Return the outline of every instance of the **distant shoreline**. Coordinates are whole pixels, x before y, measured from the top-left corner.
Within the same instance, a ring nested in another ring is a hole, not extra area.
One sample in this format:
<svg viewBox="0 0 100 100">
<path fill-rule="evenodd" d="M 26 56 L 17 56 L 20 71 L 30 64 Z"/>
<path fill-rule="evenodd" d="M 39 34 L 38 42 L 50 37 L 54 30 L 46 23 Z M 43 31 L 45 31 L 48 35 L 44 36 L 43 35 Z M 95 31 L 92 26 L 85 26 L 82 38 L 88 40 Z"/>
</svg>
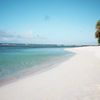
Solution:
<svg viewBox="0 0 100 100">
<path fill-rule="evenodd" d="M 31 44 L 17 43 L 0 43 L 0 47 L 19 47 L 32 48 L 64 48 L 68 47 L 66 48 L 70 47 L 68 48 L 73 47 L 80 47 L 93 46 L 98 46 L 96 45 L 71 45 L 57 44 Z"/>
</svg>

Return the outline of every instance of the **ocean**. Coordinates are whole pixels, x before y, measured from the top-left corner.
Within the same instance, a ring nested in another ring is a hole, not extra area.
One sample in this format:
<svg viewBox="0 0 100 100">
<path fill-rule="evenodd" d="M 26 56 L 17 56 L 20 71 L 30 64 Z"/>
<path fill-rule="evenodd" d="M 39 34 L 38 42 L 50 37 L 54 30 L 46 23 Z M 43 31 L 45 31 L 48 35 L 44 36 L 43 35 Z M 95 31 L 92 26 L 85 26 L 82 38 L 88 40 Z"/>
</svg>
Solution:
<svg viewBox="0 0 100 100">
<path fill-rule="evenodd" d="M 73 53 L 66 51 L 64 51 L 64 48 L 32 48 L 16 47 L 8 47 L 4 46 L 6 47 L 0 47 L 0 81 L 7 79 L 11 77 L 15 77 L 16 75 L 16 77 L 21 75 L 25 75 L 25 73 L 34 73 L 41 70 L 46 69 L 47 69 L 52 65 L 60 62 L 72 56 L 73 54 Z"/>
</svg>

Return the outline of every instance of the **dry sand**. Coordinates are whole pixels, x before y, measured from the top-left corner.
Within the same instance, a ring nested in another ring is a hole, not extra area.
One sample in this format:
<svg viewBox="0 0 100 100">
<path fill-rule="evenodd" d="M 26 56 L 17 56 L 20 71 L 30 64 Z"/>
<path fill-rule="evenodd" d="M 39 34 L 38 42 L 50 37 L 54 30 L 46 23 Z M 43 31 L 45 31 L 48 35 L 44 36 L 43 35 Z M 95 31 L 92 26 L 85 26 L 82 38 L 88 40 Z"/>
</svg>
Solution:
<svg viewBox="0 0 100 100">
<path fill-rule="evenodd" d="M 82 47 L 69 49 L 65 49 L 73 52 L 77 54 L 76 55 L 62 63 L 51 69 L 47 71 L 35 75 L 31 75 L 27 77 L 11 83 L 4 86 L 0 87 L 0 100 L 100 100 L 100 47 L 98 46 L 92 47 L 92 46 L 90 47 Z"/>
</svg>

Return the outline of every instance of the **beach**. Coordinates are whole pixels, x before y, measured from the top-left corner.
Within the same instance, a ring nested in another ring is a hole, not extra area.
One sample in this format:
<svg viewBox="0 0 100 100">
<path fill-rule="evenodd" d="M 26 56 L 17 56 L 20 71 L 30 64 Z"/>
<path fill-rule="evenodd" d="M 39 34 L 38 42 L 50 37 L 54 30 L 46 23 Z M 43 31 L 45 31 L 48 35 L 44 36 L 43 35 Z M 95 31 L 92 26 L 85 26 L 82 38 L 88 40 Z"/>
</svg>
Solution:
<svg viewBox="0 0 100 100">
<path fill-rule="evenodd" d="M 75 53 L 76 54 L 72 57 L 56 65 L 52 65 L 54 66 L 53 68 L 46 71 L 44 71 L 35 75 L 32 75 L 32 74 L 24 78 L 20 79 L 16 81 L 5 85 L 1 87 L 0 88 L 0 100 L 100 100 L 100 46 L 88 46 L 86 47 L 69 48 L 65 48 L 67 51 Z"/>
</svg>

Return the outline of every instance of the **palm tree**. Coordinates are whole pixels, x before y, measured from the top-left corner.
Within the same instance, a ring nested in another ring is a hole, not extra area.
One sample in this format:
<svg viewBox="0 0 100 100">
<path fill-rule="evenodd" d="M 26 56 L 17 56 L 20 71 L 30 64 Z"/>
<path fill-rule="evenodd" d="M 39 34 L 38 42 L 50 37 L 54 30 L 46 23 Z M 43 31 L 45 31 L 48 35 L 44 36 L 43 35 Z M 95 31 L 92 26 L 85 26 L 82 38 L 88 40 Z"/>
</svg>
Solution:
<svg viewBox="0 0 100 100">
<path fill-rule="evenodd" d="M 95 34 L 96 38 L 98 38 L 98 43 L 100 46 L 100 20 L 98 20 L 96 24 L 96 28 L 97 30 Z"/>
</svg>

